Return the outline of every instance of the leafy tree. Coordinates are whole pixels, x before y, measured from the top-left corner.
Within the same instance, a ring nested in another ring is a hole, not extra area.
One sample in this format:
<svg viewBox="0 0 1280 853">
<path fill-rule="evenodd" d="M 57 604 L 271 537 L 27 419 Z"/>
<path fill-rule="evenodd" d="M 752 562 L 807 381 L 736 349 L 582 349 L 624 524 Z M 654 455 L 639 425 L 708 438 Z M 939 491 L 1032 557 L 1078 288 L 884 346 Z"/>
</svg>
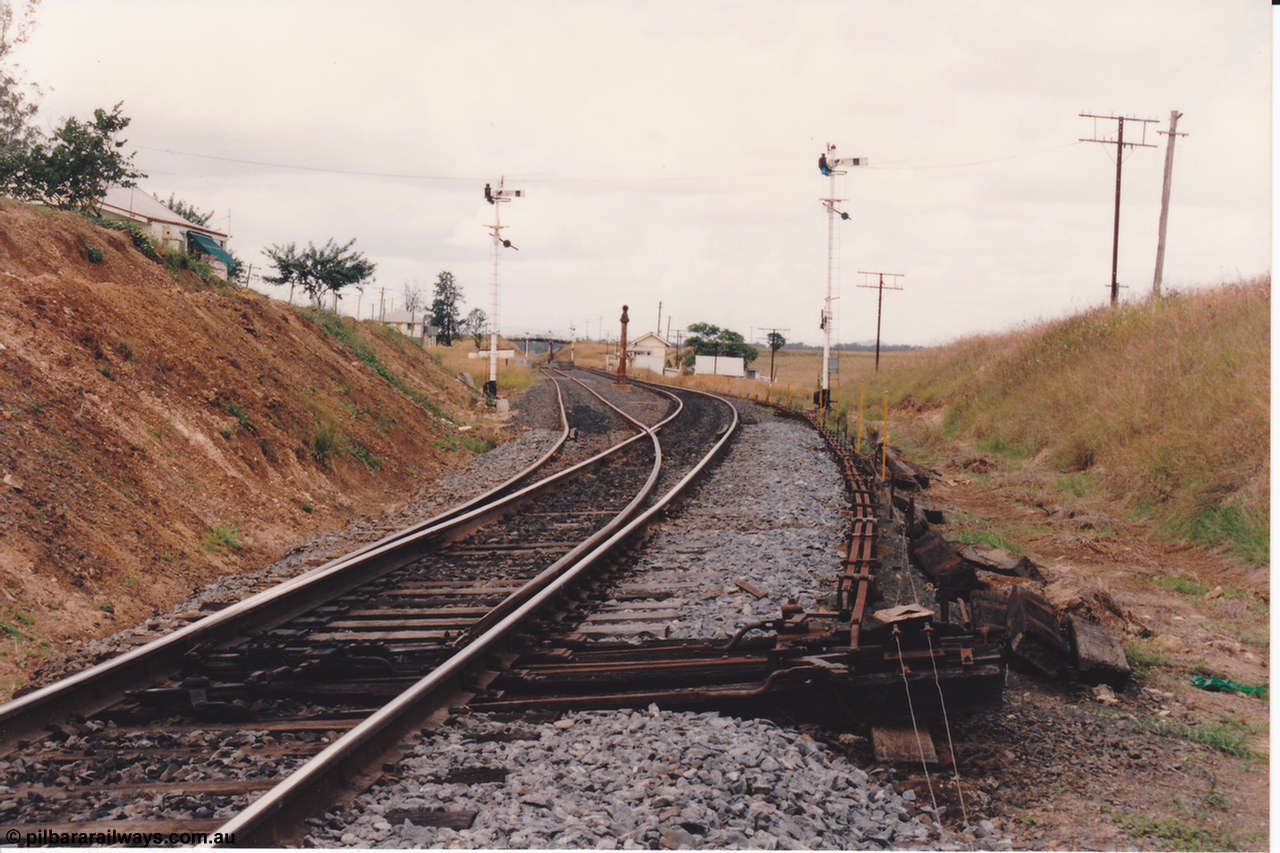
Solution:
<svg viewBox="0 0 1280 853">
<path fill-rule="evenodd" d="M 689 349 L 682 357 L 682 362 L 685 367 L 692 365 L 696 355 L 716 355 L 743 358 L 748 364 L 756 359 L 759 355 L 757 348 L 746 343 L 744 337 L 739 333 L 707 323 L 701 322 L 689 325 L 688 330 L 691 334 L 685 341 Z"/>
<path fill-rule="evenodd" d="M 39 130 L 31 123 L 38 108 L 32 99 L 39 92 L 38 87 L 25 83 L 21 78 L 19 69 L 9 61 L 9 55 L 16 48 L 28 40 L 35 22 L 34 16 L 39 0 L 29 0 L 20 12 L 9 0 L 0 0 L 0 191 L 7 190 L 4 174 L 12 170 L 12 160 L 23 155 L 40 140 Z"/>
<path fill-rule="evenodd" d="M 478 351 L 481 347 L 486 332 L 487 316 L 483 310 L 477 307 L 472 309 L 463 322 L 463 327 L 467 334 L 471 336 Z"/>
<path fill-rule="evenodd" d="M 172 211 L 188 221 L 198 225 L 204 226 L 208 224 L 214 215 L 214 211 L 205 212 L 182 200 L 177 198 L 171 193 L 169 198 L 165 205 Z"/>
<path fill-rule="evenodd" d="M 37 143 L 24 152 L 7 157 L 0 165 L 0 185 L 17 196 L 36 200 L 54 207 L 98 212 L 98 202 L 111 185 L 129 187 L 137 185 L 134 179 L 147 176 L 133 167 L 133 153 L 125 154 L 123 149 L 127 141 L 115 137 L 130 124 L 130 119 L 121 112 L 122 102 L 118 102 L 110 112 L 96 108 L 92 122 L 82 122 L 68 117 L 50 141 Z"/>
<path fill-rule="evenodd" d="M 438 275 L 434 288 L 434 294 L 431 306 L 432 316 L 431 322 L 439 329 L 439 338 L 447 345 L 451 346 L 453 341 L 460 336 L 460 308 L 461 290 L 457 285 L 452 273 L 443 270 Z"/>
<path fill-rule="evenodd" d="M 340 246 L 331 238 L 319 249 L 309 242 L 307 249 L 299 251 L 294 242 L 284 246 L 274 244 L 264 252 L 276 267 L 277 273 L 273 276 L 264 276 L 264 280 L 274 284 L 284 284 L 301 287 L 317 306 L 325 290 L 335 293 L 345 286 L 358 284 L 372 276 L 377 266 L 361 253 L 352 249 L 355 238 Z"/>
</svg>

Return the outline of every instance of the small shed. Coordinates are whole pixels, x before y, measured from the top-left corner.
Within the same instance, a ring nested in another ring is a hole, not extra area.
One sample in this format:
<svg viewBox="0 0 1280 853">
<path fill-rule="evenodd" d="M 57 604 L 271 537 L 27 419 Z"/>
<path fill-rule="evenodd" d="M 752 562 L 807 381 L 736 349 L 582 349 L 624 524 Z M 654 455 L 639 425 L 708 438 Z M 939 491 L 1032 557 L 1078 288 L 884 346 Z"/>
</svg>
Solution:
<svg viewBox="0 0 1280 853">
<path fill-rule="evenodd" d="M 739 377 L 745 377 L 745 359 L 739 357 L 708 355 L 695 355 L 694 373 L 698 375 L 717 375 Z"/>
<path fill-rule="evenodd" d="M 228 235 L 189 221 L 171 210 L 156 198 L 139 189 L 112 186 L 98 203 L 104 217 L 138 224 L 156 242 L 166 249 L 184 250 L 203 257 L 220 277 L 227 278 L 236 261 L 226 249 Z"/>
<path fill-rule="evenodd" d="M 667 352 L 671 347 L 670 343 L 655 333 L 650 332 L 640 336 L 630 343 L 628 349 L 628 359 L 632 368 L 649 370 L 661 376 L 666 365 Z"/>
</svg>

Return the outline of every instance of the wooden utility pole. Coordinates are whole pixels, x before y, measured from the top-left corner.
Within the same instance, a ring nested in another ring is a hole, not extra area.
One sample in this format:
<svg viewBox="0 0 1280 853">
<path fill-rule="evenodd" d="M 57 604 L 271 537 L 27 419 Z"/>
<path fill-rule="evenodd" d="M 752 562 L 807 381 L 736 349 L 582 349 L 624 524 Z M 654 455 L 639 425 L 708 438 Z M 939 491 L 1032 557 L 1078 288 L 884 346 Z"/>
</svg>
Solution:
<svg viewBox="0 0 1280 853">
<path fill-rule="evenodd" d="M 774 358 L 776 350 L 770 336 L 774 334 L 778 334 L 784 331 L 789 331 L 789 328 L 784 328 L 762 327 L 761 331 L 766 333 L 766 341 L 770 347 L 770 383 L 774 382 L 776 378 L 774 367 Z"/>
<path fill-rule="evenodd" d="M 893 277 L 904 277 L 904 274 L 881 272 L 858 271 L 859 274 L 878 276 L 878 285 L 858 285 L 859 288 L 878 289 L 875 361 L 875 371 L 878 372 L 880 353 L 881 325 L 881 316 L 883 293 L 883 289 L 898 290 L 903 290 L 902 286 L 892 285 L 885 285 L 884 280 L 885 275 Z"/>
<path fill-rule="evenodd" d="M 1170 195 L 1174 149 L 1176 138 L 1188 134 L 1177 132 L 1177 123 L 1182 114 L 1176 110 L 1172 110 L 1170 116 L 1169 131 L 1157 131 L 1168 136 L 1164 167 L 1161 209 L 1159 220 L 1157 250 L 1152 292 L 1155 297 L 1159 297 L 1161 293 Z"/>
<path fill-rule="evenodd" d="M 1115 199 L 1113 229 L 1112 273 L 1110 287 L 1110 301 L 1113 307 L 1118 303 L 1118 291 L 1119 287 L 1117 279 L 1118 241 L 1123 153 L 1124 147 L 1158 147 L 1153 144 L 1145 143 L 1146 124 L 1158 123 L 1156 119 L 1145 119 L 1127 116 L 1106 115 L 1079 113 L 1079 117 L 1088 117 L 1095 120 L 1095 129 L 1097 119 L 1117 121 L 1118 132 L 1116 139 L 1104 139 L 1096 137 L 1096 128 L 1094 138 L 1080 138 L 1079 141 L 1094 142 L 1116 145 L 1116 160 Z M 1142 123 L 1142 142 L 1124 142 L 1124 129 L 1126 121 Z"/>
</svg>

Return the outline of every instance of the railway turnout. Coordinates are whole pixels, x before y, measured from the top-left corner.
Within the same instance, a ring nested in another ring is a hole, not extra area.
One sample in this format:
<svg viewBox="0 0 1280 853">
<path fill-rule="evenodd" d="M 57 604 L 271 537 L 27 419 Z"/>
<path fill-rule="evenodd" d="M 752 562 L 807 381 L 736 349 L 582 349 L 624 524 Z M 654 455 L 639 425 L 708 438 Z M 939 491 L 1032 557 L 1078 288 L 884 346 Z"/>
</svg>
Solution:
<svg viewBox="0 0 1280 853">
<path fill-rule="evenodd" d="M 0 821 L 44 832 L 218 832 L 225 843 L 265 845 L 299 840 L 310 815 L 356 794 L 401 756 L 407 735 L 446 720 L 452 707 L 503 713 L 649 707 L 817 718 L 847 727 L 852 721 L 922 725 L 945 713 L 998 705 L 1004 672 L 1000 637 L 975 624 L 963 603 L 941 605 L 904 580 L 912 571 L 905 547 L 907 517 L 895 517 L 893 486 L 817 422 L 812 422 L 838 460 L 848 498 L 848 524 L 840 567 L 808 608 L 793 600 L 726 637 L 666 637 L 681 608 L 681 581 L 653 581 L 628 569 L 654 518 L 678 519 L 678 503 L 734 437 L 740 418 L 735 404 L 702 392 L 637 383 L 621 394 L 600 374 L 551 370 L 563 425 L 559 441 L 533 465 L 480 497 L 403 530 L 113 660 L 0 706 L 0 782 L 16 795 L 0 802 Z M 751 582 L 739 581 L 736 589 L 763 598 Z"/>
</svg>

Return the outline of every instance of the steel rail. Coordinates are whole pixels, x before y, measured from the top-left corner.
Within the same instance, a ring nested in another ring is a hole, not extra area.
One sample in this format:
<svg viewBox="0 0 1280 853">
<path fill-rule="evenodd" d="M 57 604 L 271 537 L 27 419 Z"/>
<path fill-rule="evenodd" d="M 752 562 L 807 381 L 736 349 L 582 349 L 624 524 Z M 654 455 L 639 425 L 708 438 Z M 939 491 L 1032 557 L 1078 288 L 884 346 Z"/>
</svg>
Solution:
<svg viewBox="0 0 1280 853">
<path fill-rule="evenodd" d="M 297 575 L 294 579 L 305 577 L 328 569 L 342 561 L 346 561 L 384 545 L 396 542 L 419 531 L 442 524 L 461 515 L 467 511 L 492 501 L 518 482 L 536 471 L 551 459 L 563 446 L 569 437 L 570 431 L 560 385 L 552 376 L 552 384 L 556 391 L 558 411 L 561 424 L 560 434 L 552 446 L 539 457 L 520 471 L 495 486 L 476 496 L 444 510 L 434 516 L 396 531 L 378 540 L 361 546 L 321 565 Z"/>
<path fill-rule="evenodd" d="M 339 594 L 420 558 L 422 553 L 409 553 L 410 547 L 471 524 L 477 524 L 582 469 L 595 464 L 646 436 L 649 429 L 630 417 L 640 432 L 591 457 L 486 504 L 476 506 L 423 529 L 394 535 L 262 591 L 163 636 L 44 687 L 0 705 L 0 739 L 6 742 L 44 727 L 60 705 L 71 705 L 81 714 L 94 712 L 116 700 L 128 683 L 159 674 L 172 667 L 194 645 L 222 640 L 247 627 L 295 615 L 323 600 Z M 507 480 L 508 486 L 518 478 Z"/>
<path fill-rule="evenodd" d="M 310 793 L 323 785 L 343 786 L 343 780 L 357 772 L 362 756 L 376 756 L 403 737 L 416 723 L 426 719 L 432 711 L 431 698 L 457 685 L 469 668 L 497 647 L 498 643 L 551 601 L 569 585 L 662 510 L 719 455 L 736 430 L 740 418 L 733 404 L 718 395 L 686 389 L 713 398 L 728 407 L 733 420 L 713 447 L 671 489 L 582 558 L 545 583 L 542 588 L 469 644 L 327 747 L 217 830 L 222 838 L 234 838 L 236 844 L 259 846 L 272 842 L 271 823 L 276 816 L 304 807 Z M 650 481 L 656 482 L 658 470 L 656 465 Z"/>
<path fill-rule="evenodd" d="M 542 571 L 522 587 L 512 593 L 453 641 L 451 645 L 459 649 L 481 635 L 522 603 L 530 598 L 545 584 L 617 528 L 636 507 L 639 502 L 634 502 L 607 524 Z M 678 396 L 663 389 L 653 389 L 673 399 L 677 407 L 661 420 L 649 427 L 655 434 L 673 421 L 684 410 L 684 403 Z M 619 412 L 624 417 L 636 424 L 642 424 L 579 379 L 565 374 L 566 378 L 576 383 L 603 403 Z"/>
</svg>

